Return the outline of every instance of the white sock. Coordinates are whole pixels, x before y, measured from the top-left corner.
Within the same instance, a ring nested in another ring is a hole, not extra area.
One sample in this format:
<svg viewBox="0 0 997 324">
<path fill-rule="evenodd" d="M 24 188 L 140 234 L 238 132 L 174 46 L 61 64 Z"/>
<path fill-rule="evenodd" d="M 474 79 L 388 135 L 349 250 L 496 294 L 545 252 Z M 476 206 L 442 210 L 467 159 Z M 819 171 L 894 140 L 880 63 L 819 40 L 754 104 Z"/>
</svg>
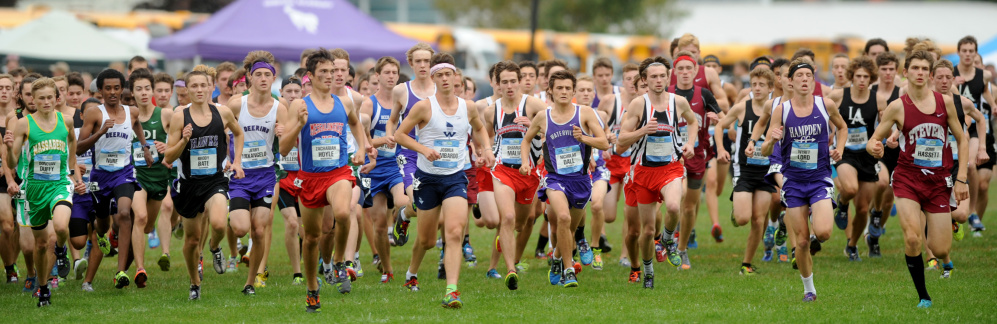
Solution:
<svg viewBox="0 0 997 324">
<path fill-rule="evenodd" d="M 334 268 L 333 267 L 332 262 L 327 262 L 325 263 L 324 264 L 324 269 L 330 270 Z"/>
<path fill-rule="evenodd" d="M 402 221 L 406 221 L 409 219 L 406 217 L 405 210 L 407 206 L 402 206 L 400 209 L 399 214 Z"/>
<path fill-rule="evenodd" d="M 653 262 L 649 261 L 643 261 L 643 269 L 645 274 L 653 276 L 654 271 L 653 268 Z"/>
<path fill-rule="evenodd" d="M 360 256 L 360 253 L 359 252 L 355 252 L 354 259 L 359 260 Z"/>
<path fill-rule="evenodd" d="M 252 250 L 253 242 L 252 238 L 248 239 L 248 250 Z"/>
<path fill-rule="evenodd" d="M 812 273 L 810 277 L 802 277 L 802 274 L 801 276 L 804 286 L 804 292 L 807 293 L 812 293 L 816 294 L 816 291 L 813 282 L 813 275 Z"/>
<path fill-rule="evenodd" d="M 767 226 L 772 227 L 776 227 L 778 226 L 777 221 L 774 221 L 770 219 Z"/>
<path fill-rule="evenodd" d="M 405 276 L 406 280 L 408 280 L 416 276 L 417 275 L 410 272 L 409 273 L 407 269 Z"/>
</svg>

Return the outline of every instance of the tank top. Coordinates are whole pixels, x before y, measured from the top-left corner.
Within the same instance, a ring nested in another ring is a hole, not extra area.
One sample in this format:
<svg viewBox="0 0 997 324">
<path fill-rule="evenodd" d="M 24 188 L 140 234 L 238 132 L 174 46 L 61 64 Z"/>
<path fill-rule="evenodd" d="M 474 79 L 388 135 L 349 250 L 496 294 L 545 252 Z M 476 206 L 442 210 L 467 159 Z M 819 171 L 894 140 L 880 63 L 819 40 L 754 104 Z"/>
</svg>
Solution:
<svg viewBox="0 0 997 324">
<path fill-rule="evenodd" d="M 904 114 L 904 120 L 899 139 L 899 147 L 901 151 L 898 161 L 898 167 L 921 168 L 922 172 L 944 174 L 950 171 L 953 162 L 951 154 L 944 154 L 944 150 L 948 137 L 947 111 L 941 93 L 931 92 L 935 100 L 934 112 L 927 114 L 922 112 L 914 105 L 908 93 L 899 98 L 903 102 Z"/>
<path fill-rule="evenodd" d="M 845 148 L 852 153 L 867 154 L 866 147 L 870 134 L 875 133 L 875 128 L 878 123 L 878 106 L 875 93 L 870 92 L 869 97 L 864 103 L 857 103 L 853 101 L 851 94 L 851 87 L 847 87 L 843 89 L 843 96 L 839 111 L 848 127 Z"/>
<path fill-rule="evenodd" d="M 521 165 L 521 149 L 520 145 L 527 130 L 527 127 L 513 122 L 516 118 L 527 115 L 525 107 L 528 96 L 524 94 L 519 103 L 512 113 L 505 113 L 502 107 L 502 100 L 495 101 L 495 121 L 494 125 L 495 141 L 493 146 L 495 150 L 494 155 L 498 157 L 503 165 L 511 168 L 518 169 Z"/>
<path fill-rule="evenodd" d="M 299 156 L 299 167 L 302 172 L 317 173 L 329 172 L 348 164 L 347 141 L 346 135 L 348 118 L 345 108 L 337 96 L 332 96 L 334 107 L 329 113 L 323 113 L 318 110 L 310 96 L 303 98 L 309 114 L 306 123 L 298 137 L 297 147 Z"/>
<path fill-rule="evenodd" d="M 566 176 L 574 176 L 587 175 L 590 161 L 591 148 L 573 137 L 573 125 L 582 128 L 580 120 L 580 106 L 574 104 L 574 115 L 567 122 L 561 123 L 555 122 L 551 115 L 553 108 L 548 107 L 546 111 L 546 117 L 545 144 L 542 149 L 546 172 Z"/>
<path fill-rule="evenodd" d="M 600 100 L 600 94 L 596 93 L 593 100 L 591 107 L 596 108 L 598 107 L 601 101 Z M 614 95 L 618 97 L 620 92 L 619 87 L 617 86 L 613 86 L 611 91 Z"/>
<path fill-rule="evenodd" d="M 604 160 L 602 155 L 602 151 L 592 148 L 592 159 L 597 167 L 605 166 L 606 161 Z M 599 115 L 597 109 L 593 107 L 592 109 L 595 116 L 600 125 L 600 129 L 606 129 L 606 124 Z"/>
<path fill-rule="evenodd" d="M 93 148 L 87 150 L 81 155 L 77 155 L 77 163 L 84 165 L 84 171 L 81 177 L 83 183 L 88 184 L 90 181 L 90 174 L 93 168 Z M 79 140 L 79 132 L 83 124 L 82 111 L 81 109 L 77 109 L 74 115 L 74 131 L 77 139 Z M 89 195 L 77 195 L 79 196 L 90 197 Z M 89 186 L 85 189 L 89 192 Z"/>
<path fill-rule="evenodd" d="M 108 172 L 124 171 L 129 172 L 132 170 L 131 151 L 134 134 L 130 112 L 130 107 L 122 105 L 124 113 L 124 119 L 121 123 L 115 124 L 103 135 L 97 140 L 94 146 L 95 156 L 94 165 L 97 170 Z M 103 104 L 98 107 L 102 115 L 101 125 L 110 118 Z"/>
<path fill-rule="evenodd" d="M 824 179 L 831 184 L 831 166 L 829 154 L 829 119 L 822 97 L 814 97 L 812 112 L 806 116 L 797 116 L 792 106 L 792 101 L 788 101 L 782 104 L 782 116 L 784 128 L 784 135 L 780 147 L 783 160 L 783 167 L 782 172 L 786 178 L 798 181 L 816 181 Z"/>
<path fill-rule="evenodd" d="M 399 121 L 399 125 L 410 113 L 413 106 L 420 101 L 426 98 L 421 98 L 416 95 L 413 90 L 411 84 L 412 81 L 405 82 L 407 90 L 408 95 L 407 96 L 405 107 L 401 113 L 401 117 Z M 416 152 L 403 147 L 399 147 L 398 152 L 407 156 L 413 157 L 417 155 Z M 418 140 L 415 129 L 413 129 L 409 134 L 411 138 Z M 435 95 L 436 91 L 434 85 L 434 90 L 432 94 L 429 95 L 430 97 Z"/>
<path fill-rule="evenodd" d="M 813 92 L 813 95 L 816 97 L 821 97 L 823 96 L 822 91 L 822 83 L 821 83 L 815 79 L 814 81 L 815 83 L 815 88 Z"/>
<path fill-rule="evenodd" d="M 702 87 L 694 85 L 692 91 L 677 89 L 676 85 L 672 85 L 666 91 L 673 93 L 683 92 L 683 95 L 689 103 L 691 109 L 696 117 L 699 128 L 698 133 L 695 138 L 690 138 L 687 127 L 687 122 L 683 119 L 678 120 L 678 131 L 684 142 L 691 141 L 695 141 L 694 144 L 696 151 L 705 150 L 707 144 L 700 148 L 700 143 L 709 143 L 709 126 L 705 124 L 707 112 L 703 98 Z M 684 95 L 685 93 L 689 93 L 689 95 Z"/>
<path fill-rule="evenodd" d="M 274 159 L 273 146 L 275 138 L 275 127 L 279 102 L 278 100 L 273 100 L 272 108 L 262 117 L 253 116 L 250 111 L 248 103 L 248 95 L 241 96 L 241 108 L 238 122 L 244 133 L 244 142 L 241 161 L 243 169 L 256 169 L 269 168 L 274 165 Z"/>
<path fill-rule="evenodd" d="M 466 102 L 462 98 L 457 98 L 458 105 L 457 109 L 453 115 L 447 115 L 442 109 L 435 95 L 428 98 L 431 108 L 431 117 L 424 127 L 415 127 L 419 143 L 436 151 L 440 154 L 440 158 L 434 161 L 430 161 L 424 156 L 420 154 L 417 159 L 417 166 L 420 171 L 435 175 L 450 175 L 463 170 L 468 153 L 466 147 L 470 125 L 468 119 Z"/>
<path fill-rule="evenodd" d="M 755 144 L 755 150 L 753 156 L 747 156 L 745 150 L 749 141 L 751 140 L 753 129 L 759 118 L 753 111 L 753 104 L 751 100 L 746 101 L 744 116 L 737 129 L 735 142 L 737 151 L 733 156 L 734 164 L 738 166 L 769 166 L 771 162 L 768 157 L 764 156 L 760 151 L 765 139 L 764 133 Z M 735 168 L 735 175 L 737 175 L 739 170 Z"/>
<path fill-rule="evenodd" d="M 703 88 L 710 89 L 709 83 L 705 74 L 705 65 L 699 64 L 697 73 L 693 80 L 695 86 Z M 674 73 L 672 73 L 671 78 L 669 84 L 673 85 L 677 84 L 677 75 Z"/>
<path fill-rule="evenodd" d="M 960 125 L 968 139 L 968 134 L 966 131 L 965 115 L 962 103 L 961 96 L 957 94 L 953 94 L 953 101 Z M 948 140 L 947 144 L 952 152 L 953 160 L 958 160 L 958 151 L 957 142 L 955 138 L 950 129 L 948 133 Z"/>
<path fill-rule="evenodd" d="M 143 130 L 143 134 L 154 164 L 161 162 L 161 158 L 154 145 L 154 141 L 158 141 L 163 143 L 167 143 L 167 133 L 163 127 L 160 107 L 154 107 L 153 112 L 148 120 L 142 122 L 139 117 Z M 144 167 L 146 164 L 141 144 L 136 137 L 132 142 L 132 158 L 134 166 Z"/>
<path fill-rule="evenodd" d="M 985 88 L 984 75 L 984 70 L 974 67 L 975 71 L 973 79 L 967 80 L 962 84 L 957 86 L 957 90 L 961 95 L 970 99 L 977 108 L 979 108 Z M 953 72 L 956 77 L 960 76 L 959 69 L 956 67 Z"/>
<path fill-rule="evenodd" d="M 372 105 L 372 112 L 370 130 L 370 135 L 372 139 L 380 138 L 387 136 L 386 131 L 386 126 L 390 116 L 391 111 L 390 107 L 381 106 L 375 95 L 371 95 L 370 98 Z M 397 166 L 395 157 L 397 145 L 393 148 L 387 144 L 377 147 L 378 155 L 376 162 L 377 167 Z"/>
<path fill-rule="evenodd" d="M 626 106 L 620 96 L 616 95 L 614 101 L 614 110 L 609 114 L 607 123 L 610 131 L 619 138 L 623 117 L 626 110 Z M 612 154 L 624 157 L 629 157 L 632 153 L 632 149 L 628 148 L 623 154 L 616 154 L 616 144 L 614 144 L 611 150 Z"/>
<path fill-rule="evenodd" d="M 683 141 L 678 132 L 678 118 L 675 107 L 675 94 L 668 92 L 668 105 L 665 111 L 658 112 L 652 105 L 648 94 L 644 94 L 644 112 L 636 128 L 638 130 L 646 125 L 652 115 L 658 122 L 658 131 L 652 135 L 643 135 L 632 147 L 633 153 L 630 164 L 648 167 L 656 167 L 665 166 L 678 160 Z"/>
<path fill-rule="evenodd" d="M 183 109 L 184 119 L 184 125 L 192 125 L 192 131 L 188 142 L 178 159 L 180 168 L 178 175 L 180 179 L 193 180 L 209 179 L 222 174 L 222 169 L 228 146 L 224 123 L 216 106 L 208 104 L 211 119 L 207 126 L 199 126 L 193 120 L 189 109 Z"/>
<path fill-rule="evenodd" d="M 61 112 L 56 112 L 56 124 L 52 130 L 43 130 L 37 123 L 33 115 L 28 115 L 29 128 L 28 137 L 30 148 L 28 156 L 30 160 L 27 167 L 27 178 L 29 183 L 33 181 L 68 181 L 67 175 L 68 165 L 68 132 Z"/>
<path fill-rule="evenodd" d="M 345 127 L 345 131 L 347 138 L 347 151 L 349 155 L 354 154 L 357 150 L 358 144 L 352 133 L 348 122 Z M 355 105 L 353 97 L 353 92 L 348 89 L 347 96 L 351 100 L 351 105 Z"/>
</svg>

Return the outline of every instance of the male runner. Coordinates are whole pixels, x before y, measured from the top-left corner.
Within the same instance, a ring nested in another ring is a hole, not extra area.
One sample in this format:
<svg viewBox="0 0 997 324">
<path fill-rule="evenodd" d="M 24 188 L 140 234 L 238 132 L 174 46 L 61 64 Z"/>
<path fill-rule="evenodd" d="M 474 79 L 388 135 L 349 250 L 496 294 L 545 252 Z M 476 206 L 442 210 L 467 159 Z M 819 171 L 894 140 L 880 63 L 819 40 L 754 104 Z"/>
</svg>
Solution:
<svg viewBox="0 0 997 324">
<path fill-rule="evenodd" d="M 965 97 L 969 98 L 978 109 L 985 103 L 989 103 L 991 107 L 995 107 L 993 95 L 988 85 L 993 78 L 989 71 L 977 67 L 973 64 L 977 55 L 978 44 L 974 36 L 966 36 L 957 43 L 958 52 L 960 60 L 954 72 L 958 93 Z M 969 223 L 974 236 L 980 236 L 985 229 L 982 222 L 982 217 L 985 213 L 989 201 L 988 197 L 989 185 L 996 162 L 992 159 L 987 162 L 976 166 L 976 170 L 971 170 L 969 175 L 970 181 L 970 199 L 973 212 L 970 216 Z M 992 155 L 997 154 L 994 149 L 994 137 L 991 133 L 984 139 L 975 137 L 976 124 L 969 125 L 970 147 L 974 147 L 976 141 L 983 142 L 987 145 L 987 153 Z M 988 123 L 991 111 L 983 111 Z M 976 183 L 971 182 L 975 179 Z"/>
<path fill-rule="evenodd" d="M 619 137 L 621 123 L 626 109 L 632 100 L 637 97 L 636 83 L 639 78 L 638 65 L 632 63 L 623 66 L 622 71 L 623 86 L 619 94 L 607 95 L 597 108 L 607 114 L 607 128 L 614 136 Z M 603 152 L 603 158 L 606 162 L 606 167 L 610 172 L 609 184 L 610 188 L 603 202 L 604 223 L 613 223 L 617 218 L 617 206 L 622 193 L 623 180 L 630 168 L 630 149 L 618 155 L 614 149 Z M 600 250 L 607 253 L 611 251 L 604 234 L 604 224 L 600 224 L 593 220 L 592 236 L 593 250 Z M 626 244 L 624 245 L 620 257 L 620 264 L 629 267 L 629 261 Z M 623 233 L 627 232 L 628 224 L 624 221 L 623 228 Z M 595 235 L 599 235 L 598 241 Z"/>
<path fill-rule="evenodd" d="M 165 195 L 160 203 L 160 208 L 157 212 L 165 217 L 159 217 L 156 224 L 156 234 L 160 241 L 160 245 L 162 248 L 162 253 L 158 261 L 161 271 L 167 271 L 171 268 L 170 253 L 171 243 L 172 239 L 170 235 L 172 228 L 175 224 L 179 223 L 179 219 L 174 218 L 174 211 L 172 199 L 172 195 Z M 170 105 L 170 100 L 173 94 L 173 88 L 174 80 L 168 73 L 160 72 L 154 75 L 153 91 L 156 105 L 160 110 L 164 132 L 167 128 L 168 122 L 172 120 L 172 114 L 174 111 Z M 172 180 L 177 178 L 177 170 L 170 166 L 167 187 Z M 167 118 L 163 112 L 168 111 L 169 117 Z M 163 156 L 162 152 L 159 156 Z M 154 121 L 155 119 L 149 118 Z"/>
<path fill-rule="evenodd" d="M 521 93 L 529 95 L 533 95 L 536 91 L 536 84 L 538 76 L 537 73 L 537 67 L 535 62 L 527 60 L 523 60 L 518 63 L 521 71 L 521 78 L 520 82 L 521 88 Z"/>
<path fill-rule="evenodd" d="M 869 257 L 874 258 L 881 257 L 879 239 L 885 230 L 885 225 L 889 217 L 883 217 L 883 213 L 888 213 L 893 209 L 894 201 L 894 195 L 890 179 L 896 167 L 900 152 L 897 141 L 898 131 L 894 130 L 893 134 L 886 139 L 883 156 L 880 160 L 881 166 L 885 167 L 886 173 L 880 173 L 876 191 L 873 197 L 868 228 L 869 232 L 866 243 L 869 247 Z M 876 55 L 876 64 L 878 71 L 878 79 L 879 83 L 872 86 L 870 91 L 876 94 L 878 105 L 884 112 L 888 105 L 900 97 L 900 87 L 896 86 L 897 72 L 899 61 L 896 55 L 890 52 L 884 52 Z M 879 46 L 873 45 L 872 49 L 875 49 Z"/>
<path fill-rule="evenodd" d="M 850 85 L 850 81 L 847 77 L 846 72 L 850 62 L 850 59 L 846 53 L 839 53 L 834 55 L 831 61 L 831 71 L 834 78 L 834 83 L 829 87 L 833 90 L 842 89 Z M 875 63 L 874 59 L 870 59 L 870 63 Z"/>
</svg>

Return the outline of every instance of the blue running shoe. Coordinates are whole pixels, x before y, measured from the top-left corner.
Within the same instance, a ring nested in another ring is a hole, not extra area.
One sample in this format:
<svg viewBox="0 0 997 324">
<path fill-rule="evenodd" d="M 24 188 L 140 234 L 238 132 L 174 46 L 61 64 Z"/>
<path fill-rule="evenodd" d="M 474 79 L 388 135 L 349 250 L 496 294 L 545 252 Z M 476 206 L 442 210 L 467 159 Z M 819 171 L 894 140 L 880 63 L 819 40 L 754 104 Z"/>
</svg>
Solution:
<svg viewBox="0 0 997 324">
<path fill-rule="evenodd" d="M 768 262 L 772 261 L 773 255 L 773 254 L 772 250 L 767 250 L 769 249 L 765 250 L 762 260 L 762 261 L 767 262 Z"/>
<path fill-rule="evenodd" d="M 917 308 L 929 308 L 932 306 L 932 302 L 931 300 L 921 299 L 919 303 L 917 304 Z"/>
<path fill-rule="evenodd" d="M 444 308 L 459 309 L 462 307 L 462 302 L 459 297 L 461 292 L 455 291 L 446 294 L 443 300 L 442 305 Z"/>
<path fill-rule="evenodd" d="M 551 265 L 551 267 L 548 273 L 549 275 L 549 281 L 551 285 L 558 285 L 561 281 L 561 275 L 563 268 L 561 260 L 554 260 Z"/>
<path fill-rule="evenodd" d="M 149 235 L 148 242 L 148 247 L 151 248 L 158 248 L 160 245 L 160 240 L 157 235 L 155 230 Z"/>
<path fill-rule="evenodd" d="M 835 224 L 839 229 L 843 230 L 847 228 L 848 222 L 848 204 L 844 204 L 840 202 L 840 193 L 837 197 L 837 209 L 835 210 L 834 219 Z"/>
<path fill-rule="evenodd" d="M 980 219 L 976 213 L 974 213 L 969 216 L 968 222 L 970 226 L 973 231 L 979 231 L 983 229 L 983 225 Z"/>
<path fill-rule="evenodd" d="M 577 242 L 579 255 L 580 255 L 580 260 L 583 265 L 591 265 L 594 259 L 594 254 L 589 245 L 587 240 L 583 239 Z"/>
<path fill-rule="evenodd" d="M 563 286 L 566 288 L 574 288 L 578 287 L 578 284 L 577 279 L 575 273 L 572 268 L 564 274 L 564 279 Z"/>
<path fill-rule="evenodd" d="M 487 271 L 486 276 L 487 278 L 494 279 L 502 279 L 502 276 L 498 273 L 496 269 L 491 269 Z"/>
<path fill-rule="evenodd" d="M 765 250 L 771 250 L 775 245 L 775 234 L 777 230 L 775 226 L 767 226 L 763 239 Z"/>
<path fill-rule="evenodd" d="M 22 291 L 24 292 L 28 292 L 33 293 L 36 291 L 37 287 L 36 283 L 37 281 L 37 277 L 27 277 L 25 281 L 24 287 Z"/>
<path fill-rule="evenodd" d="M 687 244 L 687 248 L 692 249 L 697 249 L 698 247 L 698 243 L 696 240 L 696 231 L 694 227 L 691 232 L 689 240 Z"/>
<path fill-rule="evenodd" d="M 895 204 L 893 204 L 892 207 L 890 214 L 890 217 L 895 217 L 897 214 L 897 209 Z"/>
<path fill-rule="evenodd" d="M 803 298 L 804 303 L 805 302 L 811 302 L 816 301 L 817 297 L 817 296 L 815 293 L 811 292 L 806 292 Z"/>
</svg>

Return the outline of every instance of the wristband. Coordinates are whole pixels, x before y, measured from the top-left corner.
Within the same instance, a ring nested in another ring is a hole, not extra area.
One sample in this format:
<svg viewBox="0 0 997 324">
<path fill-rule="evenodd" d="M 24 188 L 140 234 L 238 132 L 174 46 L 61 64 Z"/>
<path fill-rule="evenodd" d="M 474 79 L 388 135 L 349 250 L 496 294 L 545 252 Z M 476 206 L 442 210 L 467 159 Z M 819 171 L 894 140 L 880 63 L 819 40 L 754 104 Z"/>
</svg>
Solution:
<svg viewBox="0 0 997 324">
<path fill-rule="evenodd" d="M 955 179 L 955 181 L 960 183 L 967 184 L 968 184 L 966 180 Z"/>
</svg>

